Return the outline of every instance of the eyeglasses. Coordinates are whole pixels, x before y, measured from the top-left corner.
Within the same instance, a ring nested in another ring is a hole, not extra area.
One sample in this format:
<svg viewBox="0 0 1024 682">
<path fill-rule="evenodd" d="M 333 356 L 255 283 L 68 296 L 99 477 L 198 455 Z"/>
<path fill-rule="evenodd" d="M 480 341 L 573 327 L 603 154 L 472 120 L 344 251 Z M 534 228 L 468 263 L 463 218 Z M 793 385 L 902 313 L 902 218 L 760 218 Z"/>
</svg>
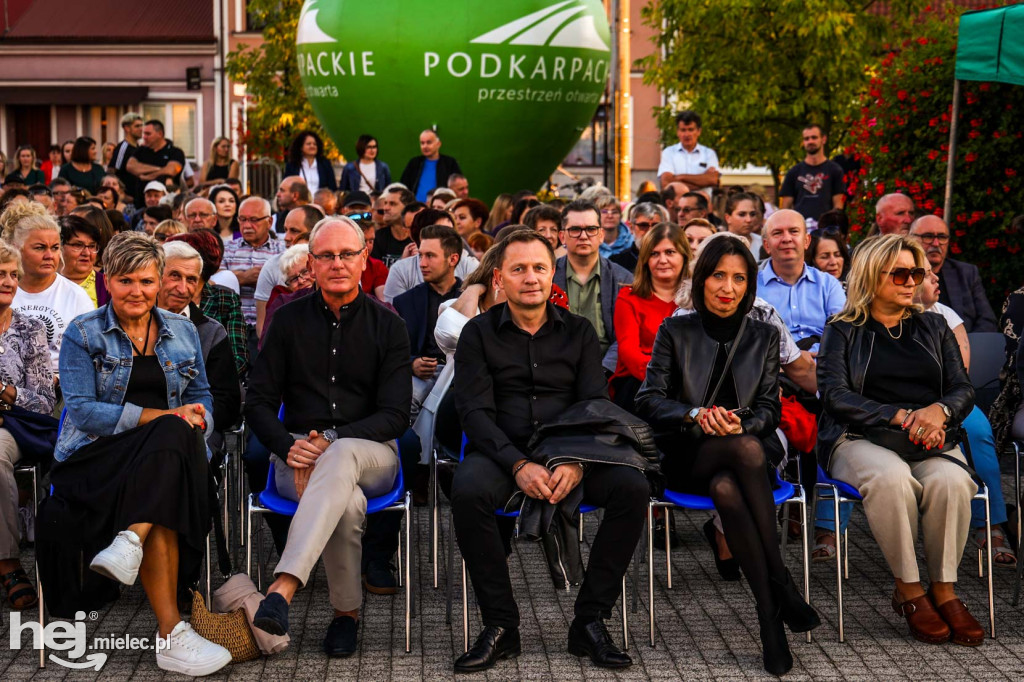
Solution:
<svg viewBox="0 0 1024 682">
<path fill-rule="evenodd" d="M 374 143 L 375 144 L 367 144 L 365 148 L 368 149 L 377 149 L 378 147 L 378 145 Z"/>
<path fill-rule="evenodd" d="M 98 244 L 87 244 L 80 242 L 69 242 L 65 244 L 66 248 L 72 249 L 78 251 L 90 251 L 98 254 Z"/>
<path fill-rule="evenodd" d="M 376 209 L 374 212 L 379 215 L 383 216 L 387 213 L 387 209 Z"/>
<path fill-rule="evenodd" d="M 936 242 L 940 244 L 948 243 L 950 236 L 949 234 L 934 233 L 914 234 L 919 240 L 926 243 L 929 242 Z"/>
<path fill-rule="evenodd" d="M 197 213 L 184 216 L 190 221 L 201 220 L 207 220 L 215 214 L 206 212 L 207 213 Z"/>
<path fill-rule="evenodd" d="M 262 221 L 270 218 L 270 216 L 262 216 L 264 217 L 253 218 L 243 217 L 239 217 L 239 225 L 250 224 L 255 225 Z"/>
<path fill-rule="evenodd" d="M 351 213 L 346 216 L 355 221 L 364 220 L 371 220 L 373 214 L 369 211 L 363 211 L 365 212 Z M 383 214 L 383 210 L 381 213 Z"/>
<path fill-rule="evenodd" d="M 657 223 L 649 222 L 640 222 L 638 221 L 633 223 L 634 227 L 640 230 L 647 231 Z"/>
<path fill-rule="evenodd" d="M 343 263 L 352 263 L 360 256 L 364 253 L 364 249 L 359 251 L 348 251 L 337 254 L 329 253 L 312 254 L 312 257 L 319 262 L 325 264 L 332 264 L 336 259 L 340 259 Z"/>
<path fill-rule="evenodd" d="M 591 226 L 581 227 L 580 226 L 565 228 L 570 237 L 579 238 L 584 231 L 585 231 L 588 237 L 592 237 L 602 230 L 601 226 Z"/>
<path fill-rule="evenodd" d="M 601 212 L 602 215 L 620 215 L 621 211 L 617 209 L 612 208 L 610 209 L 602 209 Z"/>
<path fill-rule="evenodd" d="M 297 282 L 302 279 L 308 279 L 311 275 L 311 274 L 308 268 L 304 269 L 297 274 L 285 280 L 285 285 L 290 287 Z"/>
<path fill-rule="evenodd" d="M 891 276 L 893 283 L 898 286 L 905 285 L 912 278 L 914 285 L 920 285 L 923 281 L 926 274 L 926 269 L 917 267 L 919 268 L 896 268 L 885 273 Z"/>
<path fill-rule="evenodd" d="M 69 195 L 72 192 L 68 191 L 63 191 L 57 190 L 52 192 L 53 197 L 61 197 Z"/>
</svg>

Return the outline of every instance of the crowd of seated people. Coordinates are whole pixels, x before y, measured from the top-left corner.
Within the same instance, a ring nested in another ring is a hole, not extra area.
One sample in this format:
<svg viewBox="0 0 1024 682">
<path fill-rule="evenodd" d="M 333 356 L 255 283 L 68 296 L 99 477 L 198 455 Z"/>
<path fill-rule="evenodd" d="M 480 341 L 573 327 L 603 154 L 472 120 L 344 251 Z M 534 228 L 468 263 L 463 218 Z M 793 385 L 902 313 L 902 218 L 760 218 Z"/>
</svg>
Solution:
<svg viewBox="0 0 1024 682">
<path fill-rule="evenodd" d="M 810 220 L 794 209 L 770 210 L 759 192 L 729 191 L 717 215 L 707 187 L 677 180 L 626 203 L 598 185 L 571 201 L 522 192 L 498 196 L 491 208 L 477 197 L 433 130 L 420 135 L 420 150 L 395 184 L 372 136 L 362 136 L 339 184 L 318 136 L 306 130 L 293 141 L 287 172 L 273 198 L 244 193 L 227 139 L 214 140 L 210 160 L 192 180 L 158 122 L 125 116 L 125 146 L 110 150 L 106 175 L 89 137 L 74 141 L 59 173 L 47 179 L 27 149 L 18 172 L 0 197 L 0 596 L 17 611 L 38 606 L 37 589 L 21 564 L 19 538 L 26 496 L 14 468 L 40 464 L 52 489 L 36 524 L 37 551 L 48 610 L 59 616 L 102 606 L 139 580 L 168 648 L 156 654 L 159 668 L 195 675 L 212 674 L 231 661 L 229 651 L 193 631 L 180 614 L 199 573 L 216 503 L 212 481 L 231 431 L 244 418 L 249 436 L 243 463 L 250 490 L 260 492 L 271 474 L 279 494 L 298 504 L 294 517 L 266 516 L 280 558 L 252 626 L 274 636 L 290 632 L 289 604 L 323 557 L 333 614 L 324 627 L 323 650 L 336 658 L 357 652 L 364 593 L 395 594 L 398 516 L 366 515 L 367 499 L 392 489 L 399 470 L 419 501 L 435 444 L 464 457 L 446 489 L 454 514 L 454 531 L 482 614 L 483 628 L 454 670 L 474 673 L 521 653 L 520 619 L 506 562 L 512 527 L 495 509 L 594 506 L 604 509 L 579 585 L 567 650 L 604 668 L 625 668 L 633 662 L 604 626 L 659 487 L 710 497 L 715 509 L 703 529 L 721 579 L 748 581 L 768 672 L 783 675 L 794 663 L 787 636 L 821 624 L 783 564 L 779 533 L 800 534 L 800 519 L 780 528 L 771 492 L 778 474 L 813 487 L 818 468 L 860 490 L 865 517 L 893 577 L 892 607 L 921 642 L 979 645 L 985 633 L 957 595 L 958 568 L 968 540 L 985 546 L 985 513 L 972 472 L 989 487 L 994 564 L 1016 568 L 997 455 L 1024 433 L 1020 386 L 1024 292 L 1012 292 L 997 322 L 974 266 L 948 257 L 952 235 L 940 217 L 920 215 L 906 195 L 887 195 L 878 202 L 873 235 L 852 246 L 841 206 Z M 605 423 L 650 425 L 649 442 L 584 458 L 559 450 L 564 422 L 597 412 Z M 1006 382 L 988 415 L 974 403 L 969 333 L 998 330 L 1006 334 Z M 821 503 L 812 515 L 814 560 L 833 560 L 853 507 Z M 656 525 L 670 546 L 681 541 L 667 513 Z M 928 572 L 922 583 L 916 557 L 919 528 Z M 26 424 L 50 437 L 48 449 L 27 436 Z"/>
</svg>

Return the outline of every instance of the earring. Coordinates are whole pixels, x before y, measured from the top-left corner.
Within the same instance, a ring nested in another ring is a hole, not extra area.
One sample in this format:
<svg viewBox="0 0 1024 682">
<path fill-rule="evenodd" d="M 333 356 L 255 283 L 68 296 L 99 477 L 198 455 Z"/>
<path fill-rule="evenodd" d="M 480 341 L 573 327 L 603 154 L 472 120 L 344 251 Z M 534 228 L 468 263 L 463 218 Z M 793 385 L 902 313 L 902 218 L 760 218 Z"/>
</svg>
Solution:
<svg viewBox="0 0 1024 682">
<path fill-rule="evenodd" d="M 495 301 L 497 301 L 498 296 L 499 292 L 498 289 L 495 289 L 493 295 Z"/>
</svg>

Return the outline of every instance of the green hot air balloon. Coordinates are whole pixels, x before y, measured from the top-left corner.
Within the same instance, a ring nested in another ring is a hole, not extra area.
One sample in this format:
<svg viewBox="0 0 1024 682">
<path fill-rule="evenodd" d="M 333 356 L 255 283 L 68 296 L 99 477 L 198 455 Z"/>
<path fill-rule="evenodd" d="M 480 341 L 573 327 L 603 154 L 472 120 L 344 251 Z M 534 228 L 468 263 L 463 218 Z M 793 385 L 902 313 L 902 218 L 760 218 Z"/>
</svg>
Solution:
<svg viewBox="0 0 1024 682">
<path fill-rule="evenodd" d="M 301 76 L 312 107 L 339 148 L 352 155 L 356 138 L 363 133 L 374 135 L 380 143 L 380 159 L 389 163 L 397 180 L 408 159 L 419 154 L 418 133 L 435 126 L 443 142 L 442 153 L 456 157 L 471 183 L 471 194 L 490 202 L 499 192 L 539 187 L 561 162 L 589 123 L 602 96 L 610 68 L 610 37 L 606 16 L 599 0 L 455 0 L 440 4 L 423 0 L 378 0 L 374 1 L 306 0 L 297 28 L 297 52 Z"/>
</svg>

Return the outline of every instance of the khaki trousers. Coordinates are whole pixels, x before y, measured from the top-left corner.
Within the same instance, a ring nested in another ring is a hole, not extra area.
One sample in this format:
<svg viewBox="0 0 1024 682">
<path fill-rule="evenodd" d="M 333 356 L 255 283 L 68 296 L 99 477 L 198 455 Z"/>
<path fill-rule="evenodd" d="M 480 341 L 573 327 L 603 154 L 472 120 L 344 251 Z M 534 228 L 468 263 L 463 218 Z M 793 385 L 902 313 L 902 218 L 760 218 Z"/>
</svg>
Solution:
<svg viewBox="0 0 1024 682">
<path fill-rule="evenodd" d="M 0 516 L 0 560 L 19 558 L 19 491 L 14 473 L 14 466 L 21 460 L 21 453 L 15 440 L 7 429 L 0 427 Z"/>
<path fill-rule="evenodd" d="M 863 439 L 844 439 L 837 444 L 831 459 L 831 472 L 834 477 L 855 486 L 863 497 L 863 506 L 872 532 L 896 579 L 910 583 L 920 582 L 915 546 L 919 524 L 922 531 L 925 556 L 930 581 L 955 582 L 968 534 L 971 514 L 970 502 L 979 489 L 964 469 L 945 459 L 933 457 L 920 462 L 908 463 L 895 453 Z M 945 453 L 967 463 L 964 455 L 958 447 Z"/>
<path fill-rule="evenodd" d="M 293 470 L 281 459 L 274 455 L 275 479 L 280 495 L 300 503 L 291 523 L 284 552 L 275 570 L 275 575 L 285 573 L 295 576 L 304 586 L 319 557 L 323 557 L 327 574 L 331 605 L 339 611 L 357 610 L 362 602 L 361 569 L 361 542 L 368 498 L 387 493 L 394 484 L 399 465 L 396 442 L 380 443 L 362 439 L 344 438 L 333 442 L 318 459 L 301 499 L 296 494 Z"/>
</svg>

